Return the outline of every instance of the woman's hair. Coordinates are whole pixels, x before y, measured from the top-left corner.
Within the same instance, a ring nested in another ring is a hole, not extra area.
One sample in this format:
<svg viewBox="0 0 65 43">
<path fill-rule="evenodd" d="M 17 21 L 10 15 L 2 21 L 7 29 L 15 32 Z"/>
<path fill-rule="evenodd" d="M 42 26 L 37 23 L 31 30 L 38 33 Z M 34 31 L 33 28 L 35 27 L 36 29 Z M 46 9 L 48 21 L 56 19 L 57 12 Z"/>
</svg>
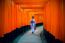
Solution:
<svg viewBox="0 0 65 43">
<path fill-rule="evenodd" d="M 34 16 L 31 17 L 34 18 Z"/>
</svg>

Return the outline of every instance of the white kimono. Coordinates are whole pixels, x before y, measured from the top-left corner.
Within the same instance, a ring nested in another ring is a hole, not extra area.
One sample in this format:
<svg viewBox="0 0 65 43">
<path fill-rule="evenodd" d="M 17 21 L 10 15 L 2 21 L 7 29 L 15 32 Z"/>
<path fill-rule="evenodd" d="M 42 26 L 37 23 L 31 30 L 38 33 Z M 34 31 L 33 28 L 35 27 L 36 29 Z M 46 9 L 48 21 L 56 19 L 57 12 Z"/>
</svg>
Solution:
<svg viewBox="0 0 65 43">
<path fill-rule="evenodd" d="M 35 30 L 34 31 L 35 27 L 35 20 L 33 18 L 31 21 L 31 31 L 34 32 Z"/>
</svg>

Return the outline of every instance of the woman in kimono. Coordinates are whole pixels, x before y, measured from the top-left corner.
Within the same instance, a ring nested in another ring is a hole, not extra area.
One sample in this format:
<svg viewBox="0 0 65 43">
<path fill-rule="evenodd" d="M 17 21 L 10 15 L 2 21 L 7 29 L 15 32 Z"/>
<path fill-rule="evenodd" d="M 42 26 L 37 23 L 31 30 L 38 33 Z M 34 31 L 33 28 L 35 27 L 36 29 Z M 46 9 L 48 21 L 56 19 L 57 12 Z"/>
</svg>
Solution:
<svg viewBox="0 0 65 43">
<path fill-rule="evenodd" d="M 31 29 L 33 34 L 35 30 L 35 20 L 33 15 L 32 17 L 31 24 Z"/>
</svg>

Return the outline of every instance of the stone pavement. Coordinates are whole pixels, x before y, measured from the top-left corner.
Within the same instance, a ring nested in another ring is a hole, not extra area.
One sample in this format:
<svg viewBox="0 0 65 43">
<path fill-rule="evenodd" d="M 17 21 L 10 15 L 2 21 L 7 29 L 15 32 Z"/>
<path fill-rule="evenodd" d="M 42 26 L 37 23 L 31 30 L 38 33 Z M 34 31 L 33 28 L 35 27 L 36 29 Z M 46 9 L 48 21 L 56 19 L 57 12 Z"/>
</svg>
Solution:
<svg viewBox="0 0 65 43">
<path fill-rule="evenodd" d="M 43 30 L 43 26 L 38 26 L 40 27 L 36 27 L 36 29 L 34 33 L 32 34 L 31 30 L 27 31 L 23 36 L 21 35 L 16 38 L 13 42 L 14 43 L 42 43 L 42 41 L 40 37 L 40 34 Z M 46 43 L 45 40 L 44 43 Z"/>
</svg>

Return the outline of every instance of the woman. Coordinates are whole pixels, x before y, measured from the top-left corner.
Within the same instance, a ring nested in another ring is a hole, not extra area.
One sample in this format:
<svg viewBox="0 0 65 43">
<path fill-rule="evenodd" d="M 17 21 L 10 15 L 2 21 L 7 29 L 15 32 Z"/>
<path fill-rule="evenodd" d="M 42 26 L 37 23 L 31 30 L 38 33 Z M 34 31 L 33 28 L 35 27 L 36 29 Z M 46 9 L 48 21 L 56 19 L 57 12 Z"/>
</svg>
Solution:
<svg viewBox="0 0 65 43">
<path fill-rule="evenodd" d="M 31 24 L 31 29 L 33 34 L 35 30 L 35 20 L 33 15 L 32 17 Z"/>
</svg>

